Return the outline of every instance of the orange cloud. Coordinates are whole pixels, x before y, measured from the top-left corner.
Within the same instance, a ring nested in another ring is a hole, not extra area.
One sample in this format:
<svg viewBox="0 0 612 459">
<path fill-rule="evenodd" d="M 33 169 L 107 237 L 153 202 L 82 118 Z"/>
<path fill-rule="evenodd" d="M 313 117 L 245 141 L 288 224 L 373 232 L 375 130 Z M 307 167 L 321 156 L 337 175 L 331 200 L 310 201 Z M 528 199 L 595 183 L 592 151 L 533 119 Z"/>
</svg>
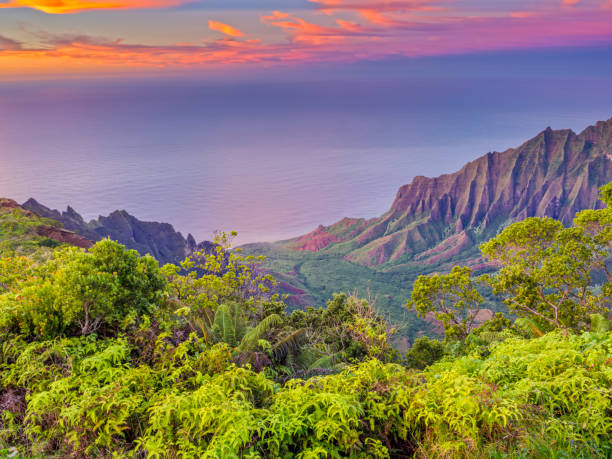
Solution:
<svg viewBox="0 0 612 459">
<path fill-rule="evenodd" d="M 258 40 L 237 41 L 229 37 L 200 45 L 186 44 L 175 44 L 164 46 L 152 46 L 124 43 L 119 40 L 111 40 L 85 36 L 76 36 L 72 39 L 66 36 L 49 36 L 40 48 L 24 48 L 11 45 L 17 42 L 6 39 L 10 47 L 4 47 L 0 40 L 0 67 L 3 71 L 1 76 L 55 74 L 103 72 L 121 72 L 156 68 L 161 70 L 166 69 L 208 68 L 232 65 L 291 62 L 296 61 L 301 62 L 310 60 L 314 57 L 306 51 L 286 45 L 267 45 Z"/>
<path fill-rule="evenodd" d="M 242 31 L 231 26 L 226 24 L 210 20 L 209 19 L 208 25 L 210 29 L 222 33 L 231 37 L 241 37 L 244 35 Z"/>
<path fill-rule="evenodd" d="M 315 45 L 319 45 L 344 39 L 341 35 L 335 33 L 330 29 L 281 12 L 275 11 L 271 15 L 261 17 L 261 21 L 265 23 L 282 29 L 292 34 L 292 38 L 294 42 L 309 43 Z"/>
<path fill-rule="evenodd" d="M 580 0 L 562 0 L 562 4 L 566 6 L 571 6 L 579 3 Z"/>
<path fill-rule="evenodd" d="M 122 9 L 145 8 L 164 8 L 178 5 L 188 2 L 184 0 L 88 0 L 9 0 L 8 2 L 0 3 L 0 8 L 29 8 L 34 9 L 51 14 L 59 14 L 74 13 L 89 10 Z"/>
<path fill-rule="evenodd" d="M 370 0 L 308 0 L 318 5 L 320 9 L 329 15 L 332 15 L 336 12 L 352 12 L 358 14 L 369 23 L 375 26 L 384 28 L 400 26 L 408 26 L 412 24 L 416 21 L 427 19 L 427 14 L 438 12 L 445 10 L 444 4 L 452 0 L 388 0 L 384 1 Z M 437 21 L 442 18 L 436 18 Z"/>
<path fill-rule="evenodd" d="M 364 27 L 357 23 L 339 19 L 335 21 L 337 27 L 326 27 L 312 23 L 286 13 L 275 11 L 271 15 L 261 17 L 262 22 L 282 29 L 291 34 L 293 42 L 320 46 L 321 45 L 344 41 L 347 37 L 368 36 L 373 36 L 375 32 Z"/>
<path fill-rule="evenodd" d="M 323 35 L 327 33 L 327 28 L 306 21 L 300 18 L 294 17 L 286 13 L 275 11 L 271 15 L 262 17 L 261 21 L 288 30 L 289 30 L 316 35 Z"/>
</svg>

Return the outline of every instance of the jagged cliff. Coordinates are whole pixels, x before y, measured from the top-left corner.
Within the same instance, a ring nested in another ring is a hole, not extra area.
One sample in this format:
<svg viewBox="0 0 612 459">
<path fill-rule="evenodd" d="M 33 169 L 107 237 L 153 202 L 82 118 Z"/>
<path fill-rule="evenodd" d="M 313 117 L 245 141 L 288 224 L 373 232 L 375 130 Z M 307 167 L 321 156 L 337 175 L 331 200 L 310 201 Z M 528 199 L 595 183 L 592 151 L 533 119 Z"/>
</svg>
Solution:
<svg viewBox="0 0 612 459">
<path fill-rule="evenodd" d="M 87 223 L 73 208 L 69 207 L 63 212 L 51 209 L 31 198 L 21 206 L 40 216 L 61 222 L 65 228 L 93 241 L 97 241 L 107 237 L 118 241 L 127 247 L 136 250 L 142 255 L 149 254 L 156 258 L 161 264 L 168 263 L 178 263 L 196 250 L 207 249 L 211 243 L 205 242 L 197 244 L 191 233 L 185 238 L 168 223 L 148 222 L 141 221 L 123 210 L 114 211 L 108 216 L 101 216 Z"/>
<path fill-rule="evenodd" d="M 597 200 L 599 186 L 612 181 L 612 119 L 592 126 L 577 134 L 570 130 L 553 130 L 548 128 L 518 148 L 489 153 L 467 164 L 459 171 L 434 178 L 416 176 L 411 183 L 400 188 L 389 211 L 376 220 L 346 219 L 328 227 L 321 226 L 310 234 L 285 242 L 284 247 L 300 251 L 319 251 L 342 255 L 348 260 L 360 264 L 387 269 L 395 269 L 407 265 L 438 264 L 468 255 L 472 263 L 478 263 L 476 246 L 512 222 L 532 216 L 549 216 L 569 224 L 576 212 L 582 209 L 600 207 L 602 203 Z"/>
</svg>

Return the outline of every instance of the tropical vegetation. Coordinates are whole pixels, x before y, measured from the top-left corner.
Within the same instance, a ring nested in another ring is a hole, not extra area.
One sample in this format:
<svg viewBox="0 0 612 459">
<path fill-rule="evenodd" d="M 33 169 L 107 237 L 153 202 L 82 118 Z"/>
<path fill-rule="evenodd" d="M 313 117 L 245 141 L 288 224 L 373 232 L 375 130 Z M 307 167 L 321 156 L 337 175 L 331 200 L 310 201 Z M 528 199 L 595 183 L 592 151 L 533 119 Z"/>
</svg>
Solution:
<svg viewBox="0 0 612 459">
<path fill-rule="evenodd" d="M 609 457 L 612 453 L 612 333 L 610 329 L 610 298 L 612 282 L 608 266 L 612 233 L 612 184 L 601 189 L 606 209 L 582 211 L 569 228 L 551 219 L 532 218 L 508 226 L 480 249 L 498 267 L 494 273 L 478 277 L 467 267 L 417 278 L 406 305 L 420 315 L 432 314 L 444 326 L 444 341 L 420 337 L 403 356 L 389 341 L 396 332 L 377 312 L 372 300 L 344 294 L 334 294 L 325 307 L 287 312 L 282 297 L 275 293 L 275 279 L 261 269 L 262 259 L 230 249 L 232 234 L 219 233 L 214 251 L 193 254 L 179 265 L 162 265 L 111 240 L 102 240 L 87 251 L 74 247 L 37 245 L 35 257 L 21 251 L 12 241 L 0 258 L 0 454 L 8 457 L 329 458 L 477 457 L 514 458 Z M 474 321 L 484 301 L 483 288 L 491 290 L 508 308 L 483 324 Z"/>
</svg>

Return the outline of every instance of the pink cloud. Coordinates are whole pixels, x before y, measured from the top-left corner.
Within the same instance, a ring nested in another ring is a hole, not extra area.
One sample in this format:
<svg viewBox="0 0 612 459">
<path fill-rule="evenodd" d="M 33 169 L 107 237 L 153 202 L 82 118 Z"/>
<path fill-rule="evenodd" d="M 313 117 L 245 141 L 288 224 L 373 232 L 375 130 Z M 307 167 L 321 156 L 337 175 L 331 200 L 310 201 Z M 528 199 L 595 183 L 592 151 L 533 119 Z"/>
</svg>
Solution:
<svg viewBox="0 0 612 459">
<path fill-rule="evenodd" d="M 383 12 L 384 11 L 438 11 L 444 9 L 442 5 L 449 3 L 450 0 L 414 0 L 410 1 L 402 0 L 388 0 L 384 1 L 370 0 L 308 0 L 312 3 L 316 3 L 322 9 L 328 11 L 345 11 L 349 10 L 358 11 L 366 10 Z"/>
<path fill-rule="evenodd" d="M 508 15 L 513 18 L 528 18 L 533 17 L 537 15 L 537 13 L 532 11 L 518 11 L 516 12 L 512 12 Z"/>
<path fill-rule="evenodd" d="M 391 56 L 413 57 L 511 49 L 577 45 L 612 42 L 612 8 L 562 8 L 558 6 L 524 11 L 495 11 L 477 16 L 458 9 L 441 9 L 451 3 L 431 0 L 374 2 L 369 0 L 310 0 L 320 5 L 327 15 L 309 13 L 305 16 L 276 11 L 260 17 L 261 22 L 282 32 L 284 39 L 274 41 L 243 38 L 243 31 L 222 22 L 208 21 L 209 28 L 224 34 L 224 38 L 212 41 L 205 40 L 200 44 L 177 43 L 160 46 L 126 43 L 120 40 L 83 36 L 46 34 L 42 32 L 32 32 L 38 45 L 28 47 L 6 36 L 0 36 L 0 68 L 43 73 L 52 69 L 147 68 L 151 67 L 166 68 L 214 67 L 254 63 L 266 65 L 312 62 L 342 62 L 379 59 Z"/>
</svg>

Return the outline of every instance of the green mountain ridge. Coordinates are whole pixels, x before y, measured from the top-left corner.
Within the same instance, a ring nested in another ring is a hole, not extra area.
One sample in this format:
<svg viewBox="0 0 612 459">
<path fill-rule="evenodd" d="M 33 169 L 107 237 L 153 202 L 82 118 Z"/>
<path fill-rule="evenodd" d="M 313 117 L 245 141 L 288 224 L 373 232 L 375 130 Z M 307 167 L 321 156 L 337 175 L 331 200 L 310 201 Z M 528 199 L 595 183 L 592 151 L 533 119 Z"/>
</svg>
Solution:
<svg viewBox="0 0 612 459">
<path fill-rule="evenodd" d="M 554 130 L 548 128 L 518 147 L 501 152 L 490 152 L 467 164 L 457 172 L 433 178 L 418 176 L 409 184 L 400 187 L 390 209 L 379 218 L 369 219 L 345 218 L 330 226 L 320 226 L 311 233 L 293 239 L 271 243 L 248 244 L 241 248 L 248 253 L 262 253 L 268 257 L 265 266 L 281 280 L 281 290 L 289 295 L 288 302 L 294 307 L 323 304 L 334 291 L 342 290 L 375 296 L 378 309 L 394 321 L 405 319 L 407 314 L 403 306 L 410 292 L 410 287 L 417 275 L 450 270 L 455 264 L 466 264 L 479 271 L 491 269 L 478 250 L 478 245 L 494 236 L 511 223 L 532 216 L 547 216 L 558 219 L 567 225 L 577 211 L 589 208 L 600 208 L 604 205 L 598 200 L 598 188 L 612 180 L 612 119 L 601 121 L 577 134 L 570 130 Z M 416 318 L 410 317 L 408 322 L 417 323 Z"/>
</svg>

